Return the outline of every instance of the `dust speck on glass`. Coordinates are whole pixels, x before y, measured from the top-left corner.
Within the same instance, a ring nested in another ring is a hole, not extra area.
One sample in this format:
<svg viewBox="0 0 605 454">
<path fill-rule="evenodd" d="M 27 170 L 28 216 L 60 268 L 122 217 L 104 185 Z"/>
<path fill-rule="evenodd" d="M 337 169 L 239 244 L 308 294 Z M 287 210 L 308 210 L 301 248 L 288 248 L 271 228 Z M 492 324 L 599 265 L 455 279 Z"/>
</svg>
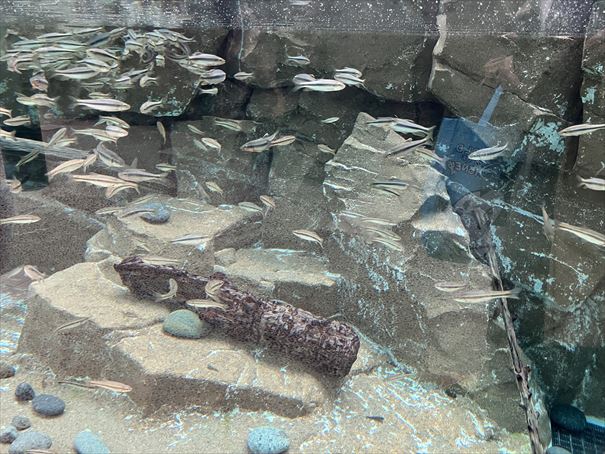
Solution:
<svg viewBox="0 0 605 454">
<path fill-rule="evenodd" d="M 113 0 L 3 0 L 0 12 L 0 453 L 395 453 L 603 453 L 605 446 L 605 0 L 203 0 L 186 2 Z"/>
</svg>

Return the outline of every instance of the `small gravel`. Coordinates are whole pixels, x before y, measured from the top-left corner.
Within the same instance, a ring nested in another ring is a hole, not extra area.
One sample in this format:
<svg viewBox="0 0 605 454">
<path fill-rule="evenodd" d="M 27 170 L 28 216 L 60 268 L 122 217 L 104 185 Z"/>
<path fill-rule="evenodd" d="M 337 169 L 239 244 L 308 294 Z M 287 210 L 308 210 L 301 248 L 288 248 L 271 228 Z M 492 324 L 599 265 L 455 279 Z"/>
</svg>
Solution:
<svg viewBox="0 0 605 454">
<path fill-rule="evenodd" d="M 29 383 L 23 382 L 18 385 L 15 390 L 15 395 L 17 400 L 22 401 L 28 401 L 34 399 L 35 395 L 35 392 L 32 387 Z"/>
<path fill-rule="evenodd" d="M 8 425 L 10 426 L 2 427 L 0 430 L 0 443 L 11 443 L 16 439 L 18 434 L 17 430 L 14 426 Z"/>
<path fill-rule="evenodd" d="M 16 372 L 15 368 L 11 365 L 8 363 L 4 361 L 0 361 L 0 379 L 9 378 L 14 376 Z"/>
<path fill-rule="evenodd" d="M 24 430 L 30 427 L 31 427 L 31 422 L 29 418 L 25 416 L 19 415 L 13 417 L 11 424 L 18 430 Z"/>
<path fill-rule="evenodd" d="M 21 432 L 11 444 L 8 450 L 9 454 L 25 454 L 28 450 L 37 449 L 47 449 L 51 447 L 52 441 L 48 435 L 34 431 L 27 431 L 25 432 Z"/>
</svg>

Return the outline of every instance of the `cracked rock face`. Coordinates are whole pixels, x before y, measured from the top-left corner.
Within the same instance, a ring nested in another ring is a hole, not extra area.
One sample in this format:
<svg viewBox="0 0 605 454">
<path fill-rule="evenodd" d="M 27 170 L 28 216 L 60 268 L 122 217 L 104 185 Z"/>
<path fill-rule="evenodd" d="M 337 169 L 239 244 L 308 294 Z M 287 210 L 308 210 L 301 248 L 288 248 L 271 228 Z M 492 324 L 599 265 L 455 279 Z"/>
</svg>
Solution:
<svg viewBox="0 0 605 454">
<path fill-rule="evenodd" d="M 468 253 L 468 235 L 457 215 L 453 213 L 445 185 L 445 177 L 420 158 L 413 155 L 404 161 L 386 157 L 385 152 L 404 140 L 395 133 L 365 125 L 372 117 L 361 113 L 352 134 L 338 151 L 335 158 L 326 163 L 326 177 L 323 188 L 331 214 L 333 232 L 325 248 L 333 271 L 341 274 L 339 311 L 370 336 L 390 348 L 396 356 L 417 367 L 424 375 L 446 387 L 457 385 L 482 402 L 501 423 L 515 427 L 522 418 L 516 404 L 517 391 L 506 371 L 509 366 L 508 356 L 496 353 L 507 347 L 504 332 L 495 322 L 492 305 L 465 305 L 454 302 L 449 295 L 433 288 L 434 282 L 446 280 L 463 280 L 469 282 L 470 288 L 483 289 L 491 288 L 486 268 Z M 393 232 L 400 236 L 404 252 L 391 250 L 379 243 L 372 243 L 347 212 L 394 222 Z M 410 185 L 399 197 L 372 189 L 371 183 L 377 179 L 397 177 Z M 497 405 L 493 399 L 491 404 L 480 396 L 491 395 L 492 391 L 500 396 Z"/>
<path fill-rule="evenodd" d="M 584 42 L 583 51 L 582 70 L 583 82 L 580 94 L 583 108 L 583 121 L 598 124 L 605 123 L 605 2 L 598 1 L 594 3 Z M 594 175 L 605 163 L 605 133 L 581 136 L 579 142 L 578 157 L 576 163 L 576 169 L 579 175 L 586 178 Z"/>
<path fill-rule="evenodd" d="M 410 26 L 391 30 L 378 27 L 379 32 L 350 31 L 347 27 L 339 29 L 332 24 L 325 28 L 282 30 L 257 27 L 256 18 L 283 16 L 285 20 L 296 20 L 300 13 L 283 11 L 273 2 L 260 3 L 243 0 L 241 4 L 244 29 L 235 31 L 227 50 L 229 75 L 241 71 L 254 72 L 254 78 L 249 82 L 257 87 L 274 88 L 289 84 L 293 76 L 300 73 L 311 73 L 330 78 L 334 69 L 351 66 L 361 70 L 367 79 L 366 90 L 380 97 L 400 101 L 417 101 L 427 98 L 426 83 L 430 69 L 430 50 L 434 40 L 424 34 L 425 19 L 420 8 L 411 1 L 398 2 L 397 7 L 384 3 L 357 3 L 353 9 L 346 1 L 331 2 L 330 7 L 330 17 L 337 13 L 346 25 L 346 15 L 351 14 L 358 18 L 369 17 L 388 21 L 391 17 L 402 18 Z M 305 8 L 305 22 L 321 21 L 327 16 L 320 3 Z M 306 56 L 312 63 L 302 66 L 297 66 L 289 62 L 287 56 Z M 400 30 L 410 30 L 402 38 Z M 372 22 L 355 20 L 360 23 Z"/>
</svg>

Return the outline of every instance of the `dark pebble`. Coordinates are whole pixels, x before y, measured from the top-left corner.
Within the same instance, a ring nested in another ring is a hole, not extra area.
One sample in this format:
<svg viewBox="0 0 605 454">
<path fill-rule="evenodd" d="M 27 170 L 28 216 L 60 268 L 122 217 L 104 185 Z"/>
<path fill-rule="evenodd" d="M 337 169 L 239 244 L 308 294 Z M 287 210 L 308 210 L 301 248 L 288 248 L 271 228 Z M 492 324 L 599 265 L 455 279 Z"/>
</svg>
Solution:
<svg viewBox="0 0 605 454">
<path fill-rule="evenodd" d="M 0 361 L 0 379 L 9 378 L 14 376 L 16 371 L 14 367 L 8 363 L 4 361 Z"/>
<path fill-rule="evenodd" d="M 171 215 L 171 211 L 163 204 L 155 202 L 154 202 L 143 205 L 143 206 L 150 209 L 155 210 L 151 213 L 146 213 L 141 215 L 141 219 L 149 223 L 154 224 L 160 224 L 165 223 L 169 220 Z"/>
<path fill-rule="evenodd" d="M 31 421 L 25 416 L 19 415 L 12 418 L 11 424 L 18 430 L 24 430 L 30 427 L 31 427 Z"/>
<path fill-rule="evenodd" d="M 15 393 L 17 400 L 22 401 L 28 401 L 34 399 L 35 395 L 35 392 L 29 383 L 24 382 L 19 384 L 16 388 Z"/>
<path fill-rule="evenodd" d="M 25 454 L 28 450 L 39 449 L 47 449 L 51 447 L 52 441 L 48 435 L 34 431 L 28 431 L 24 432 L 21 432 L 9 447 L 9 454 Z"/>
<path fill-rule="evenodd" d="M 42 394 L 35 397 L 32 402 L 32 406 L 33 410 L 40 414 L 44 416 L 56 416 L 60 415 L 64 412 L 65 406 L 64 401 L 59 398 L 55 396 L 46 394 Z"/>
<path fill-rule="evenodd" d="M 569 405 L 555 405 L 550 412 L 550 419 L 554 424 L 571 432 L 581 432 L 585 430 L 586 426 L 586 419 L 584 413 L 576 407 Z"/>
<path fill-rule="evenodd" d="M 16 439 L 18 434 L 17 429 L 13 426 L 9 425 L 0 429 L 0 443 L 7 443 L 5 444 L 11 443 Z"/>
</svg>

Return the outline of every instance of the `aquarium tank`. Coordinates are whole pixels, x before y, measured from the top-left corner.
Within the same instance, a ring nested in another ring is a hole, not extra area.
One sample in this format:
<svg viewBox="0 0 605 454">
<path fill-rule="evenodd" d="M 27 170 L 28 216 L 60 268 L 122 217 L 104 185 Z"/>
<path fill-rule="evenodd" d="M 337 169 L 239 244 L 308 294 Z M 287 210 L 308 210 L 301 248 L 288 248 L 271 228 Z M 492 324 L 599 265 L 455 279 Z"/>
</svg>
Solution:
<svg viewBox="0 0 605 454">
<path fill-rule="evenodd" d="M 1 0 L 0 5 L 0 454 L 185 454 L 496 453 L 603 454 L 605 440 L 605 0 Z"/>
</svg>

